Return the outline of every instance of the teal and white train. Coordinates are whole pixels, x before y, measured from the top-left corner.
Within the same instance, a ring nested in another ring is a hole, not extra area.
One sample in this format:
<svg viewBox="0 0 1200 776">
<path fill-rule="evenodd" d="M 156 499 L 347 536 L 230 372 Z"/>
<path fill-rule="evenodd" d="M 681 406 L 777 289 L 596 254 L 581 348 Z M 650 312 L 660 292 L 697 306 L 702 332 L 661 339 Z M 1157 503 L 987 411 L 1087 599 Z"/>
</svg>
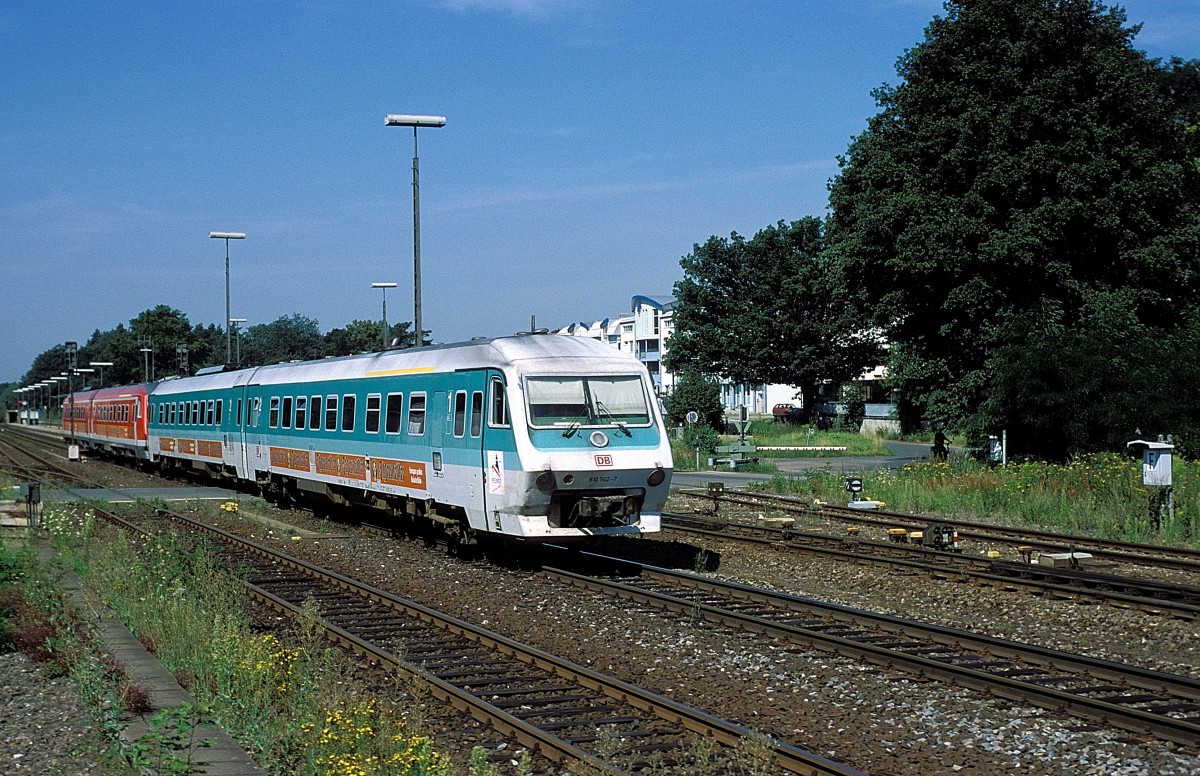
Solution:
<svg viewBox="0 0 1200 776">
<path fill-rule="evenodd" d="M 205 374 L 144 385 L 148 431 L 138 456 L 165 469 L 200 471 L 213 478 L 253 483 L 271 501 L 311 501 L 373 507 L 416 529 L 438 528 L 455 543 L 500 537 L 532 542 L 570 542 L 593 536 L 658 532 L 673 466 L 669 443 L 646 370 L 637 360 L 595 340 L 552 335 L 526 335 Z M 122 440 L 106 440 L 103 448 L 120 449 Z"/>
</svg>

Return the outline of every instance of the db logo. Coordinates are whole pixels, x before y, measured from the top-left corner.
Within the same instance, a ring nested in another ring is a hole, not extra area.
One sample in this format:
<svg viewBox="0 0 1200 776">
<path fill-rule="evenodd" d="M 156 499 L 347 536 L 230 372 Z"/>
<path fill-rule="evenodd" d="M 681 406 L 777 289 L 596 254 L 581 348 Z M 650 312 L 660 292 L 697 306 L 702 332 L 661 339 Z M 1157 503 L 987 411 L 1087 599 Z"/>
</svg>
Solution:
<svg viewBox="0 0 1200 776">
<path fill-rule="evenodd" d="M 598 466 L 613 466 L 613 460 L 611 455 L 595 455 L 595 464 Z"/>
</svg>

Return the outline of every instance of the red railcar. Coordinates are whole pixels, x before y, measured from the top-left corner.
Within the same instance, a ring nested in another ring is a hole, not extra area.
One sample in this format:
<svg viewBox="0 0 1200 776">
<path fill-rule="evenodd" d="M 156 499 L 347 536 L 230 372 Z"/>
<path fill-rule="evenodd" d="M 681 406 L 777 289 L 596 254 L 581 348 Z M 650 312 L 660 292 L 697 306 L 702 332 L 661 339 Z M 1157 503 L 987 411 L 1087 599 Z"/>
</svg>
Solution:
<svg viewBox="0 0 1200 776">
<path fill-rule="evenodd" d="M 130 455 L 140 459 L 148 458 L 147 436 L 148 428 L 147 403 L 148 391 L 145 385 L 136 385 L 77 392 L 63 400 L 63 433 L 65 438 L 80 444 L 83 448 Z"/>
</svg>

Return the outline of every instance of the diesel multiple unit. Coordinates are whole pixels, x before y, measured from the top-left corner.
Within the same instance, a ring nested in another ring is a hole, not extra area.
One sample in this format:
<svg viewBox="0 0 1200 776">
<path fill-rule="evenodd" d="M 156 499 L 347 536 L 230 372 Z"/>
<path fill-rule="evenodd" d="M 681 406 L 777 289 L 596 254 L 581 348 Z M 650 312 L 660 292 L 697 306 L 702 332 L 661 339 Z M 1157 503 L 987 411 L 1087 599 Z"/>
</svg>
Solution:
<svg viewBox="0 0 1200 776">
<path fill-rule="evenodd" d="M 646 371 L 638 361 L 591 339 L 550 335 L 528 335 L 217 372 L 147 384 L 78 392 L 64 400 L 64 436 L 85 448 L 128 456 L 166 470 L 199 471 L 213 478 L 253 484 L 272 502 L 309 500 L 374 507 L 417 528 L 439 527 L 453 541 L 470 542 L 490 535 L 533 542 L 575 540 L 596 535 L 658 532 L 673 465 L 669 444 Z"/>
</svg>

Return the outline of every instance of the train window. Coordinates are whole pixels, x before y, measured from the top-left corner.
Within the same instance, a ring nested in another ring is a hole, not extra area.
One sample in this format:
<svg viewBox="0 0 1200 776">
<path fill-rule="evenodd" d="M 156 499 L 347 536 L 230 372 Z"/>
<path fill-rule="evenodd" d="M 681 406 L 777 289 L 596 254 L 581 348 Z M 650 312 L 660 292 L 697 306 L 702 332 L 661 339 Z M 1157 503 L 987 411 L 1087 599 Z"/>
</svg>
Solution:
<svg viewBox="0 0 1200 776">
<path fill-rule="evenodd" d="M 278 397 L 271 397 L 269 408 L 269 427 L 274 428 L 278 427 L 279 421 L 279 403 L 280 401 Z"/>
<path fill-rule="evenodd" d="M 296 404 L 295 427 L 298 429 L 304 429 L 307 424 L 307 397 L 301 396 L 296 398 Z"/>
<path fill-rule="evenodd" d="M 210 426 L 215 425 L 215 409 L 213 400 L 207 400 L 205 403 L 205 424 Z"/>
<path fill-rule="evenodd" d="M 310 407 L 310 420 L 309 429 L 319 431 L 322 419 L 322 396 L 312 396 Z"/>
<path fill-rule="evenodd" d="M 337 395 L 331 395 L 326 397 L 325 421 L 325 431 L 335 431 L 337 427 L 338 399 Z"/>
<path fill-rule="evenodd" d="M 345 432 L 354 432 L 356 396 L 347 394 L 342 397 L 342 411 L 341 430 Z"/>
<path fill-rule="evenodd" d="M 381 394 L 371 394 L 367 396 L 366 410 L 365 431 L 368 433 L 378 433 L 380 426 L 381 398 Z"/>
<path fill-rule="evenodd" d="M 472 393 L 470 434 L 474 438 L 478 438 L 481 434 L 482 426 L 483 404 L 483 391 L 476 391 Z"/>
<path fill-rule="evenodd" d="M 292 424 L 293 397 L 288 396 L 283 398 L 282 403 L 282 428 L 291 428 Z"/>
<path fill-rule="evenodd" d="M 197 400 L 192 402 L 193 408 L 193 425 L 199 425 L 203 423 L 203 416 L 204 402 Z"/>
<path fill-rule="evenodd" d="M 403 395 L 400 393 L 392 393 L 387 396 L 385 424 L 385 431 L 389 434 L 398 434 L 400 431 L 403 413 Z"/>
<path fill-rule="evenodd" d="M 215 403 L 216 413 L 216 417 L 215 421 L 217 426 L 221 426 L 222 422 L 222 412 L 224 401 L 222 400 L 216 400 Z"/>
<path fill-rule="evenodd" d="M 455 437 L 463 437 L 465 433 L 466 423 L 466 415 L 467 393 L 464 391 L 457 391 L 454 397 L 453 422 L 453 433 Z"/>
<path fill-rule="evenodd" d="M 408 434 L 412 436 L 423 436 L 425 429 L 426 401 L 426 395 L 422 393 L 410 395 L 409 408 Z"/>
<path fill-rule="evenodd" d="M 493 378 L 490 383 L 491 399 L 491 413 L 489 419 L 489 425 L 495 427 L 507 427 L 511 425 L 507 407 L 504 382 L 498 378 Z"/>
<path fill-rule="evenodd" d="M 261 412 L 262 402 L 261 397 L 256 397 L 253 401 L 251 422 L 250 423 L 251 427 L 256 427 L 260 424 L 261 418 Z"/>
<path fill-rule="evenodd" d="M 237 427 L 243 427 L 243 411 L 244 407 L 242 398 L 238 398 L 237 403 L 237 410 L 235 423 Z"/>
</svg>

